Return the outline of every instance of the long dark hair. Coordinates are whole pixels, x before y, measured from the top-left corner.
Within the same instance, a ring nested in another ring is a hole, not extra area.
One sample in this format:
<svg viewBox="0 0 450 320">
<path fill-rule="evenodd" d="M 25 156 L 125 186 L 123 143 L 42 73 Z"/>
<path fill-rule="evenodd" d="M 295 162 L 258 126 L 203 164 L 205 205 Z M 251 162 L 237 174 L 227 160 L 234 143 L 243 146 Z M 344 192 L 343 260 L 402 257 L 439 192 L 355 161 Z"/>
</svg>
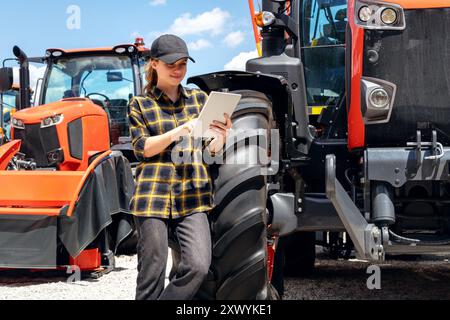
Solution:
<svg viewBox="0 0 450 320">
<path fill-rule="evenodd" d="M 158 76 L 156 70 L 152 67 L 151 63 L 156 59 L 150 59 L 147 63 L 145 67 L 145 78 L 147 82 L 147 84 L 144 89 L 144 94 L 148 94 L 150 93 L 152 88 L 157 85 L 158 81 Z"/>
</svg>

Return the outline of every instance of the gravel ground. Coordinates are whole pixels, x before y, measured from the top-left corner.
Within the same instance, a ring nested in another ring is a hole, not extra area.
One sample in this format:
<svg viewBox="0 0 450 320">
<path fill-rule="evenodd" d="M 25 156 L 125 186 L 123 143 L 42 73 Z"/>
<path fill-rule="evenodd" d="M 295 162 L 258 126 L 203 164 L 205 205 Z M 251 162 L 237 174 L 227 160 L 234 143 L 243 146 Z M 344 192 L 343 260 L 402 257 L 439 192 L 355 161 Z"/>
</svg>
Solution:
<svg viewBox="0 0 450 320">
<path fill-rule="evenodd" d="M 0 300 L 105 300 L 133 300 L 135 296 L 137 269 L 137 256 L 121 256 L 116 258 L 116 269 L 113 271 L 97 279 L 93 279 L 82 275 L 80 282 L 67 282 L 70 275 L 63 272 L 39 272 L 17 271 L 0 271 Z M 171 260 L 169 256 L 166 278 L 166 285 L 168 282 L 168 273 L 171 267 Z"/>
<path fill-rule="evenodd" d="M 380 281 L 381 289 L 368 290 L 367 281 L 373 272 L 367 273 L 367 269 L 372 263 L 355 259 L 347 261 L 330 260 L 320 256 L 316 262 L 316 267 L 312 276 L 299 279 L 285 278 L 285 300 L 318 300 L 336 299 L 351 300 L 355 299 L 368 300 L 400 300 L 418 299 L 422 300 L 433 299 L 450 299 L 450 256 L 442 256 L 400 257 L 393 257 L 383 263 L 377 264 L 380 268 Z"/>
<path fill-rule="evenodd" d="M 418 260 L 412 259 L 406 260 L 394 259 L 379 265 L 381 269 L 381 290 L 369 290 L 366 285 L 367 278 L 371 275 L 365 272 L 370 263 L 354 259 L 349 261 L 340 261 L 330 260 L 320 254 L 317 260 L 315 273 L 310 277 L 299 279 L 287 278 L 285 282 L 286 293 L 284 299 L 289 300 L 346 299 L 450 299 L 450 269 L 449 256 L 423 256 Z M 36 272 L 0 271 L 0 299 L 29 300 L 83 300 L 87 299 L 92 300 L 130 300 L 134 299 L 137 261 L 135 256 L 122 256 L 116 258 L 116 270 L 98 279 L 82 278 L 81 282 L 67 283 L 68 276 L 63 272 Z M 171 260 L 169 259 L 168 270 L 170 270 Z"/>
</svg>

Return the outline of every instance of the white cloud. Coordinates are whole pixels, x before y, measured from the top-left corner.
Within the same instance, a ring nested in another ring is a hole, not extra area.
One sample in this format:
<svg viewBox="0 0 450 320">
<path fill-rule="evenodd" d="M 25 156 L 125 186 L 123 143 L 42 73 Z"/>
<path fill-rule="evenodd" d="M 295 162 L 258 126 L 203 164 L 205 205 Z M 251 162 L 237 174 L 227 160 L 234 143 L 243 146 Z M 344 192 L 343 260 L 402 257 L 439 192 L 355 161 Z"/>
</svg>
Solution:
<svg viewBox="0 0 450 320">
<path fill-rule="evenodd" d="M 165 0 L 152 0 L 151 2 L 150 0 L 150 5 L 153 6 L 157 6 L 166 5 L 167 1 Z"/>
<path fill-rule="evenodd" d="M 43 77 L 45 72 L 46 67 L 45 66 L 39 67 L 35 67 L 37 66 L 30 65 L 30 85 L 33 90 L 35 90 L 35 89 L 38 79 Z"/>
<path fill-rule="evenodd" d="M 245 34 L 241 31 L 236 31 L 228 34 L 223 41 L 228 47 L 235 47 L 242 43 L 244 40 Z"/>
<path fill-rule="evenodd" d="M 145 42 L 148 48 L 149 47 L 150 47 L 154 40 L 155 40 L 162 35 L 166 33 L 159 31 L 152 31 L 148 33 L 145 38 Z"/>
<path fill-rule="evenodd" d="M 246 62 L 251 59 L 259 57 L 258 56 L 257 50 L 249 52 L 242 52 L 231 60 L 231 61 L 224 66 L 224 70 L 228 70 L 245 71 L 246 63 Z"/>
<path fill-rule="evenodd" d="M 14 67 L 13 70 L 13 81 L 15 84 L 19 84 L 20 80 L 19 72 L 19 68 L 18 67 Z"/>
<path fill-rule="evenodd" d="M 231 16 L 230 13 L 219 8 L 216 8 L 212 10 L 205 12 L 193 17 L 191 13 L 186 13 L 184 14 L 173 22 L 168 31 L 168 33 L 172 33 L 181 36 L 200 34 L 207 33 L 213 35 L 218 35 L 224 32 L 224 29 L 227 23 Z"/>
<path fill-rule="evenodd" d="M 142 37 L 140 33 L 137 31 L 135 31 L 131 33 L 130 38 L 134 40 L 139 37 Z"/>
<path fill-rule="evenodd" d="M 37 66 L 30 64 L 29 68 L 30 78 L 30 87 L 35 93 L 36 97 L 34 100 L 37 102 L 39 98 L 40 91 L 40 87 L 42 84 L 42 82 L 39 83 L 39 88 L 37 88 L 37 92 L 34 90 L 36 90 L 36 85 L 39 79 L 43 77 L 45 72 L 46 66 L 37 67 Z M 14 67 L 13 70 L 14 83 L 19 84 L 20 82 L 19 71 L 19 67 Z"/>
<path fill-rule="evenodd" d="M 200 39 L 198 40 L 193 42 L 189 42 L 188 45 L 189 49 L 194 51 L 198 51 L 203 49 L 211 47 L 212 45 L 210 42 L 204 39 Z"/>
<path fill-rule="evenodd" d="M 131 92 L 131 94 L 133 93 L 134 85 L 135 84 L 131 83 L 127 86 L 124 86 L 120 88 L 117 90 L 112 94 L 109 92 L 105 92 L 106 95 L 110 94 L 110 97 L 114 99 L 128 99 L 128 97 Z"/>
</svg>

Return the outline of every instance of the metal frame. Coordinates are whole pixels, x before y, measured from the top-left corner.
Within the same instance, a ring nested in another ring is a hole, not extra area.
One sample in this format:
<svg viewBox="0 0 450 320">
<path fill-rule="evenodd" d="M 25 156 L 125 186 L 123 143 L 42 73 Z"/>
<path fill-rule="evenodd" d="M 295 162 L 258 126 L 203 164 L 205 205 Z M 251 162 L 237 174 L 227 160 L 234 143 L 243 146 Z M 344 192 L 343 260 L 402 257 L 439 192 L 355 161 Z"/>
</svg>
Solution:
<svg viewBox="0 0 450 320">
<path fill-rule="evenodd" d="M 392 186 L 397 188 L 401 187 L 408 181 L 434 181 L 438 180 L 445 181 L 450 181 L 450 175 L 449 167 L 450 159 L 450 148 L 443 148 L 443 156 L 439 159 L 429 159 L 434 153 L 432 148 L 424 149 L 408 148 L 370 148 L 365 151 L 364 159 L 367 169 L 367 179 L 370 181 L 384 181 L 389 182 Z"/>
<path fill-rule="evenodd" d="M 327 195 L 332 202 L 335 208 L 354 244 L 357 254 L 362 258 L 378 261 L 384 261 L 384 253 L 382 233 L 380 229 L 373 224 L 368 223 L 340 183 L 336 178 L 336 157 L 333 155 L 327 155 L 326 160 L 326 191 Z"/>
</svg>

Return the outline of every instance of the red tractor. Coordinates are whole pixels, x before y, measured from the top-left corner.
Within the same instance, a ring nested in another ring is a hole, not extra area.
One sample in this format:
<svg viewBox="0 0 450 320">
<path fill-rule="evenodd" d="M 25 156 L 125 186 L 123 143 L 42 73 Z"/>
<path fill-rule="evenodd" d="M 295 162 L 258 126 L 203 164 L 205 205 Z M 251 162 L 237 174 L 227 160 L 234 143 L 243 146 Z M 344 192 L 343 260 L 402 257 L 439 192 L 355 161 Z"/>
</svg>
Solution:
<svg viewBox="0 0 450 320">
<path fill-rule="evenodd" d="M 450 83 L 447 68 L 450 62 L 450 4 L 446 1 L 387 0 L 265 0 L 255 20 L 261 29 L 262 57 L 247 62 L 247 72 L 221 72 L 195 77 L 190 80 L 206 91 L 217 90 L 238 91 L 245 97 L 233 117 L 235 129 L 254 130 L 253 135 L 265 136 L 268 143 L 258 142 L 258 147 L 265 149 L 271 161 L 264 172 L 251 165 L 238 167 L 226 163 L 220 167 L 218 177 L 220 197 L 224 202 L 216 226 L 215 258 L 219 261 L 227 260 L 220 249 L 224 236 L 235 229 L 247 229 L 238 223 L 223 233 L 222 228 L 228 223 L 220 221 L 224 213 L 232 212 L 249 222 L 254 217 L 254 236 L 236 241 L 232 259 L 248 262 L 233 269 L 232 274 L 256 264 L 259 256 L 243 249 L 250 243 L 262 253 L 265 230 L 256 228 L 257 221 L 268 223 L 268 247 L 275 243 L 276 253 L 273 261 L 268 249 L 268 269 L 274 264 L 273 284 L 283 293 L 282 272 L 297 273 L 311 272 L 314 266 L 316 240 L 325 232 L 322 243 L 339 254 L 349 255 L 352 249 L 363 259 L 381 261 L 389 254 L 419 254 L 450 251 L 450 185 L 449 181 L 450 139 Z M 247 142 L 241 147 L 229 146 L 230 158 L 256 155 L 258 151 Z M 231 292 L 232 280 L 224 278 L 223 285 Z M 261 272 L 258 282 L 263 286 L 265 279 Z M 243 275 L 236 284 L 244 281 Z M 256 220 L 260 214 L 266 217 Z"/>
</svg>

